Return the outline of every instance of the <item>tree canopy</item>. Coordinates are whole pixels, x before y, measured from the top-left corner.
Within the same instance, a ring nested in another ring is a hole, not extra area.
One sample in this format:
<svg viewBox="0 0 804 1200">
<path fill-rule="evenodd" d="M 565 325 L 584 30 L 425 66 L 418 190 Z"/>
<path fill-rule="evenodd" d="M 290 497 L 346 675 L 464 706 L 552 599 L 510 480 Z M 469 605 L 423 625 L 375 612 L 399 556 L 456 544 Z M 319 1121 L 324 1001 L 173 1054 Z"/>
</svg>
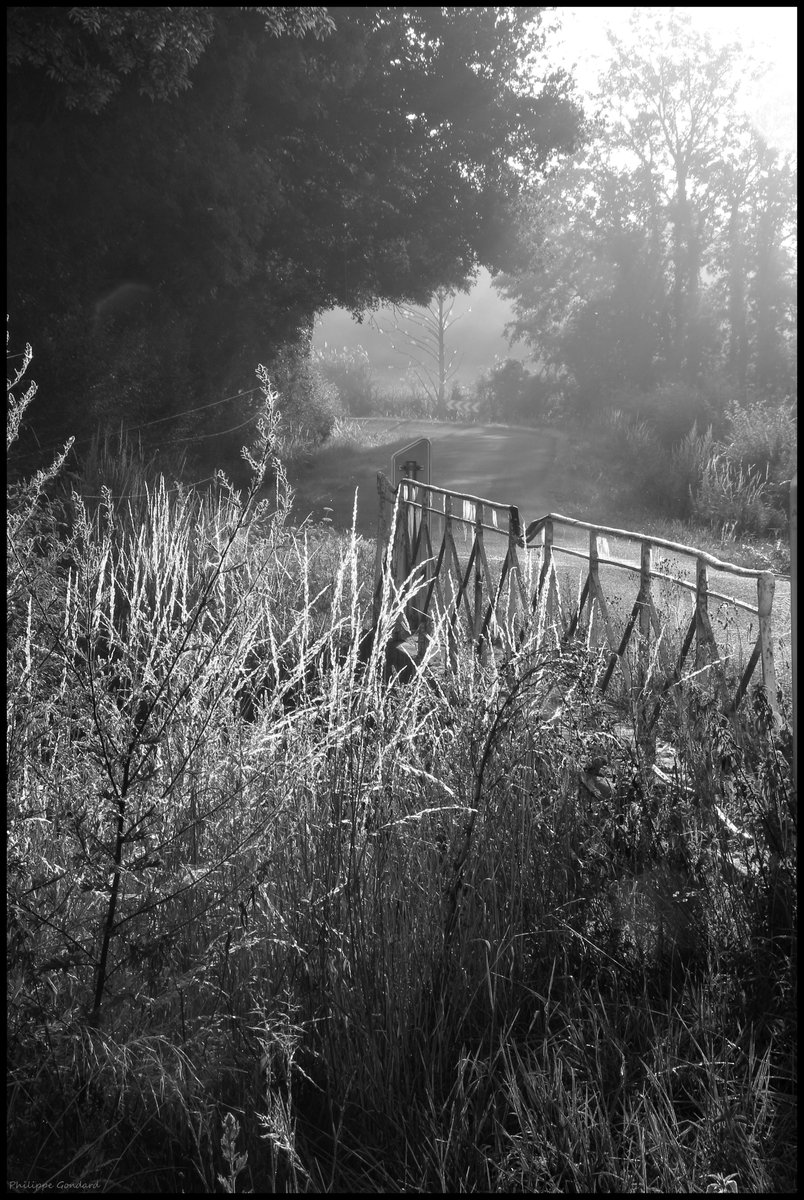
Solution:
<svg viewBox="0 0 804 1200">
<path fill-rule="evenodd" d="M 675 10 L 638 10 L 629 44 L 612 38 L 613 59 L 597 98 L 603 118 L 591 140 L 520 211 L 521 246 L 519 266 L 498 282 L 515 306 L 514 333 L 528 341 L 536 357 L 559 378 L 583 411 L 674 382 L 692 390 L 716 384 L 734 398 L 790 392 L 795 368 L 795 166 L 790 159 L 770 148 L 740 113 L 735 98 L 747 57 L 739 44 L 717 47 Z"/>
<path fill-rule="evenodd" d="M 510 266 L 510 223 L 515 197 L 534 183 L 552 156 L 577 144 L 583 122 L 568 79 L 552 74 L 535 90 L 518 69 L 542 47 L 538 8 L 513 8 L 59 9 L 14 7 L 8 10 L 9 304 L 13 329 L 35 344 L 40 388 L 39 425 L 50 441 L 103 418 L 143 421 L 204 404 L 249 385 L 257 361 L 268 361 L 321 311 L 340 305 L 360 313 L 380 302 L 426 302 L 437 287 L 460 287 L 482 266 Z M 204 419 L 224 425 L 231 415 L 224 405 Z"/>
</svg>

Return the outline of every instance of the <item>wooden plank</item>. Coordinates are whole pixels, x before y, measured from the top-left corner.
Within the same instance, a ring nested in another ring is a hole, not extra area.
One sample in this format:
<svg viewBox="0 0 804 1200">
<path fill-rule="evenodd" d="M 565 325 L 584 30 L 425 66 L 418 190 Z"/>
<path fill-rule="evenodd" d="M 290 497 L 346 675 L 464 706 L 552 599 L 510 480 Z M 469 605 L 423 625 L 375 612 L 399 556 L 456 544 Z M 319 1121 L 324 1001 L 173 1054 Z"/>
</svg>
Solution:
<svg viewBox="0 0 804 1200">
<path fill-rule="evenodd" d="M 696 561 L 696 656 L 695 660 L 696 670 L 701 670 L 710 664 L 721 696 L 723 711 L 727 712 L 730 707 L 725 675 L 725 669 L 712 628 L 708 610 L 708 591 L 707 564 L 700 556 Z"/>
<path fill-rule="evenodd" d="M 484 556 L 483 539 L 483 505 L 478 503 L 475 507 L 475 523 L 472 556 L 475 564 L 474 577 L 472 624 L 472 639 L 476 650 L 481 653 L 480 634 L 482 623 L 483 583 L 482 557 Z"/>
<path fill-rule="evenodd" d="M 629 690 L 633 690 L 633 681 L 629 665 L 624 655 L 638 617 L 641 605 L 641 599 L 639 593 L 638 595 L 618 647 L 610 660 L 601 682 L 601 690 L 605 693 L 615 666 L 619 663 L 623 672 Z"/>
<path fill-rule="evenodd" d="M 502 570 L 500 580 L 496 585 L 490 569 L 484 543 L 483 530 L 484 526 L 482 520 L 484 514 L 482 506 L 478 505 L 476 531 L 475 535 L 479 562 L 479 572 L 483 572 L 480 581 L 480 620 L 476 630 L 476 638 L 479 643 L 488 641 L 488 631 L 492 617 L 499 628 L 500 622 L 497 608 L 503 577 Z M 489 599 L 489 606 L 485 618 L 482 614 L 483 604 L 482 599 L 483 583 Z"/>
<path fill-rule="evenodd" d="M 570 638 L 574 636 L 577 627 L 586 602 L 590 594 L 590 577 L 588 574 L 584 582 L 578 607 L 573 615 L 566 635 Z"/>
<path fill-rule="evenodd" d="M 373 608 L 373 621 L 375 628 L 379 621 L 382 603 L 384 574 L 387 561 L 391 534 L 391 523 L 393 508 L 393 488 L 383 472 L 377 472 L 377 485 L 379 506 L 377 540 L 375 560 Z"/>
<path fill-rule="evenodd" d="M 754 648 L 741 678 L 733 703 L 733 708 L 735 713 L 739 707 L 745 694 L 752 675 L 760 659 L 761 651 L 761 637 L 758 636 Z"/>
<path fill-rule="evenodd" d="M 598 606 L 604 621 L 609 646 L 611 650 L 614 650 L 616 642 L 616 636 L 614 632 L 613 627 L 608 608 L 603 592 L 598 580 L 595 586 L 596 588 L 595 601 Z"/>
<path fill-rule="evenodd" d="M 528 607 L 526 591 L 522 577 L 522 572 L 517 550 L 523 543 L 519 510 L 516 506 L 511 506 L 509 510 L 509 556 L 511 560 L 511 572 L 516 584 L 520 607 L 523 615 L 527 612 Z M 516 603 L 512 586 L 509 586 L 508 622 L 512 620 L 512 608 Z"/>
<path fill-rule="evenodd" d="M 639 616 L 639 627 L 640 637 L 639 650 L 640 688 L 644 688 L 648 677 L 650 657 L 650 636 L 651 626 L 650 615 L 652 556 L 652 543 L 646 538 L 640 545 L 640 590 L 641 604 Z"/>
<path fill-rule="evenodd" d="M 757 580 L 760 653 L 761 657 L 763 678 L 769 704 L 774 714 L 778 719 L 779 713 L 771 622 L 775 583 L 772 572 L 763 572 Z"/>
</svg>

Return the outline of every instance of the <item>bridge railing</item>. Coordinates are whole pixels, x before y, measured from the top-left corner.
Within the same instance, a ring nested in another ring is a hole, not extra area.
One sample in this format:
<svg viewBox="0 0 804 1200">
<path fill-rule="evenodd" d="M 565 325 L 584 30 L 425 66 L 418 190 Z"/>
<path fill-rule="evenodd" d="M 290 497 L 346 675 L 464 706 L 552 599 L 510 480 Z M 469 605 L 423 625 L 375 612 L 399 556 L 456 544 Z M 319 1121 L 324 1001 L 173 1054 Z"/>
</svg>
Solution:
<svg viewBox="0 0 804 1200">
<path fill-rule="evenodd" d="M 771 709 L 778 710 L 772 620 L 775 583 L 774 573 L 740 567 L 688 546 L 667 539 L 582 521 L 552 513 L 533 521 L 524 532 L 518 507 L 405 479 L 398 493 L 382 472 L 377 478 L 380 501 L 377 572 L 379 582 L 385 551 L 391 553 L 390 572 L 397 586 L 418 570 L 421 578 L 405 613 L 409 629 L 418 634 L 422 652 L 439 621 L 447 626 L 450 660 L 455 659 L 459 639 L 473 643 L 483 659 L 493 645 L 514 644 L 532 614 L 538 610 L 559 638 L 574 637 L 585 618 L 588 640 L 605 644 L 609 658 L 600 683 L 605 692 L 617 670 L 633 693 L 639 694 L 652 673 L 656 699 L 649 721 L 654 724 L 664 694 L 677 692 L 692 651 L 696 676 L 708 675 L 715 681 L 724 711 L 735 712 L 759 664 Z M 710 604 L 713 600 L 756 617 L 757 639 L 737 679 L 730 683 L 714 632 Z M 657 588 L 670 586 L 693 594 L 692 612 L 675 656 L 664 636 L 656 600 Z M 628 572 L 639 579 L 636 596 L 623 629 L 616 628 L 600 577 L 601 567 Z M 580 558 L 588 563 L 576 603 L 563 612 L 560 581 L 556 569 L 556 555 Z M 756 602 L 729 596 L 710 587 L 710 571 L 755 580 Z M 654 559 L 655 549 L 688 559 L 694 566 L 694 583 Z M 608 540 L 639 546 L 633 561 L 610 554 Z M 587 541 L 579 546 L 556 540 L 556 530 L 585 532 Z M 656 663 L 661 664 L 663 683 L 656 689 Z M 539 558 L 537 579 L 532 556 Z"/>
<path fill-rule="evenodd" d="M 386 549 L 390 554 L 390 574 L 397 587 L 418 569 L 421 580 L 405 612 L 409 630 L 418 633 L 422 651 L 438 622 L 446 624 L 450 658 L 454 660 L 459 640 L 473 642 L 482 658 L 488 653 L 492 638 L 499 640 L 518 623 L 522 626 L 528 603 L 519 555 L 525 544 L 519 511 L 517 507 L 411 480 L 401 481 L 398 494 L 384 474 L 378 474 L 379 504 L 377 579 L 379 585 Z M 487 554 L 488 540 L 496 541 L 494 556 Z"/>
<path fill-rule="evenodd" d="M 591 625 L 596 607 L 602 619 L 610 655 L 601 683 L 605 692 L 615 669 L 619 668 L 632 688 L 641 687 L 648 675 L 652 635 L 656 640 L 665 678 L 664 691 L 676 688 L 693 645 L 695 672 L 710 671 L 717 682 L 725 712 L 737 710 L 759 663 L 771 708 L 778 711 L 772 620 L 775 583 L 774 572 L 742 567 L 723 561 L 708 553 L 668 539 L 586 522 L 553 513 L 532 522 L 526 530 L 526 543 L 530 549 L 538 544 L 541 554 L 538 595 L 546 594 L 548 620 L 554 620 L 560 597 L 555 562 L 556 553 L 585 559 L 589 565 L 576 608 L 567 618 L 566 637 L 575 634 L 586 607 Z M 724 661 L 713 630 L 710 601 L 750 613 L 757 622 L 757 639 L 743 668 L 733 695 L 729 695 Z M 678 657 L 673 662 L 668 645 L 661 639 L 662 628 L 655 601 L 655 584 L 671 585 L 694 594 L 693 614 L 683 635 Z M 627 571 L 639 577 L 638 593 L 621 636 L 615 634 L 600 576 L 601 566 Z M 709 571 L 756 581 L 756 601 L 748 602 L 710 588 Z M 656 548 L 694 562 L 695 583 L 654 564 L 653 553 Z M 588 548 L 570 546 L 555 542 L 556 526 L 584 531 L 588 536 Z M 639 562 L 611 556 L 607 551 L 609 538 L 639 546 Z M 635 630 L 638 634 L 638 672 L 634 679 L 626 652 Z"/>
</svg>

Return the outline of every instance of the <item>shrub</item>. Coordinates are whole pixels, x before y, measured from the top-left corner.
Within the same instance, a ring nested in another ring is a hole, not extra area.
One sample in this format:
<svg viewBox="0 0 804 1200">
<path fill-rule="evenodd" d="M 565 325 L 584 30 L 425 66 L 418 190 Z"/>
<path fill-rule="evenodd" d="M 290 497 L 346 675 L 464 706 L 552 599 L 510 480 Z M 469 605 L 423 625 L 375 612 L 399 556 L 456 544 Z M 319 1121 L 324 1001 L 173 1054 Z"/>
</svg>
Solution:
<svg viewBox="0 0 804 1200">
<path fill-rule="evenodd" d="M 713 431 L 711 425 L 703 434 L 698 433 L 697 427 L 694 423 L 692 429 L 673 447 L 671 455 L 671 471 L 669 497 L 675 513 L 682 518 L 690 517 L 694 510 L 694 499 L 712 455 L 714 443 Z"/>
<path fill-rule="evenodd" d="M 621 497 L 680 519 L 696 518 L 729 538 L 737 534 L 762 536 L 787 526 L 788 485 L 796 460 L 796 421 L 791 403 L 756 402 L 745 407 L 732 403 L 720 421 L 723 437 L 717 441 L 712 423 L 701 432 L 694 414 L 717 414 L 717 404 L 703 392 L 686 386 L 666 385 L 647 395 L 624 396 L 625 406 L 607 413 L 604 457 L 609 466 L 609 475 Z"/>
<path fill-rule="evenodd" d="M 714 453 L 706 464 L 693 500 L 693 515 L 729 539 L 748 534 L 764 536 L 771 527 L 777 527 L 781 515 L 768 503 L 768 482 L 750 468 L 746 470 L 732 463 L 725 454 Z"/>
<path fill-rule="evenodd" d="M 797 446 L 797 424 L 792 402 L 773 403 L 767 400 L 758 400 L 745 405 L 734 403 L 728 408 L 726 432 L 721 442 L 711 448 L 697 488 L 693 492 L 693 514 L 722 533 L 731 536 L 742 534 L 764 536 L 771 530 L 785 530 L 789 517 L 789 481 L 796 468 Z"/>
<path fill-rule="evenodd" d="M 610 485 L 615 493 L 622 499 L 664 512 L 672 512 L 678 501 L 676 481 L 670 456 L 662 446 L 653 427 L 647 420 L 637 418 L 620 410 L 613 410 L 608 416 L 601 441 L 602 455 Z"/>
<path fill-rule="evenodd" d="M 707 386 L 694 386 L 678 382 L 664 382 L 648 391 L 622 390 L 613 398 L 612 407 L 634 421 L 643 421 L 651 430 L 660 446 L 668 453 L 695 427 L 702 430 L 712 426 L 715 436 L 723 426 L 723 414 L 727 401 L 721 386 L 715 382 Z"/>
<path fill-rule="evenodd" d="M 507 359 L 498 363 L 481 377 L 476 384 L 476 393 L 490 419 L 519 423 L 529 423 L 543 420 L 549 412 L 554 390 L 553 385 L 543 377 L 530 372 L 520 360 Z"/>
<path fill-rule="evenodd" d="M 335 388 L 342 408 L 353 416 L 371 415 L 375 411 L 377 400 L 377 391 L 373 376 L 373 370 L 368 354 L 361 345 L 352 349 L 345 347 L 341 350 L 326 347 L 315 354 L 313 363 L 325 380 Z"/>
<path fill-rule="evenodd" d="M 337 389 L 326 377 L 305 345 L 287 345 L 267 365 L 267 377 L 279 396 L 279 409 L 282 431 L 293 439 L 318 444 L 327 440 L 342 409 Z"/>
<path fill-rule="evenodd" d="M 787 399 L 780 402 L 765 400 L 755 400 L 744 405 L 733 402 L 727 410 L 727 426 L 722 442 L 723 451 L 733 465 L 767 479 L 770 485 L 779 484 L 786 480 L 790 480 L 796 469 L 797 455 L 797 420 L 793 402 Z"/>
</svg>

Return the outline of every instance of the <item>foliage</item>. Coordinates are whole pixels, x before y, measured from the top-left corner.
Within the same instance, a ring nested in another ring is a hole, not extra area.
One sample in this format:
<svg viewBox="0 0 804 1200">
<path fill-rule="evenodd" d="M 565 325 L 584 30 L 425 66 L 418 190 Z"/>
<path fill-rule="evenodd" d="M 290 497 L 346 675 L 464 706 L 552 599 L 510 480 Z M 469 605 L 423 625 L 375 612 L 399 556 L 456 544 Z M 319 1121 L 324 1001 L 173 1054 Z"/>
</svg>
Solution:
<svg viewBox="0 0 804 1200">
<path fill-rule="evenodd" d="M 373 369 L 367 353 L 361 345 L 351 349 L 345 347 L 341 350 L 326 347 L 316 353 L 314 361 L 317 369 L 326 380 L 336 389 L 342 409 L 354 416 L 365 416 L 374 412 L 376 401 L 376 385 L 373 378 Z"/>
<path fill-rule="evenodd" d="M 501 664 L 462 654 L 453 675 L 437 671 L 440 642 L 404 683 L 386 671 L 385 650 L 412 594 L 383 575 L 376 637 L 361 637 L 374 594 L 354 533 L 339 541 L 319 527 L 294 534 L 284 513 L 221 486 L 204 497 L 148 483 L 140 508 L 87 510 L 77 495 L 68 528 L 49 520 L 42 482 L 10 496 L 7 762 L 9 1175 L 24 1189 L 80 1185 L 164 1191 L 623 1191 L 790 1190 L 794 1185 L 797 886 L 790 721 L 775 722 L 761 688 L 735 719 L 726 718 L 705 691 L 692 688 L 678 714 L 676 768 L 663 776 L 650 768 L 599 693 L 600 657 L 580 644 L 557 644 L 539 612 Z M 245 455 L 258 474 L 271 458 L 279 421 L 268 385 L 262 441 Z"/>
<path fill-rule="evenodd" d="M 67 109 L 80 109 L 96 115 L 119 94 L 126 80 L 134 82 L 138 94 L 154 101 L 168 100 L 191 86 L 190 75 L 215 35 L 215 16 L 212 8 L 149 9 L 53 8 L 28 9 L 12 5 L 7 11 L 7 66 L 13 73 L 26 66 L 41 72 L 57 85 L 55 92 Z M 323 7 L 251 8 L 263 18 L 265 31 L 275 36 L 325 36 L 335 25 Z"/>
<path fill-rule="evenodd" d="M 170 9 L 163 13 L 155 9 L 46 8 L 30 9 L 14 6 L 7 10 L 7 65 L 13 73 L 26 66 L 40 72 L 57 85 L 56 93 L 67 108 L 99 113 L 120 90 L 123 82 L 131 76 L 139 94 L 153 100 L 165 100 L 190 87 L 189 76 L 214 35 L 212 9 Z"/>
<path fill-rule="evenodd" d="M 727 412 L 727 430 L 720 444 L 714 448 L 701 474 L 699 486 L 693 491 L 695 515 L 709 525 L 734 536 L 745 533 L 763 536 L 772 530 L 778 531 L 786 528 L 789 515 L 789 486 L 797 462 L 797 425 L 792 402 L 775 403 L 759 400 L 744 406 L 733 403 Z"/>
<path fill-rule="evenodd" d="M 536 374 L 528 370 L 519 360 L 507 359 L 497 363 L 480 377 L 475 386 L 476 395 L 491 420 L 518 423 L 543 421 L 551 415 L 551 407 L 555 392 L 555 385 L 542 374 Z"/>
<path fill-rule="evenodd" d="M 600 461 L 605 463 L 610 487 L 620 502 L 679 519 L 692 519 L 728 539 L 743 536 L 764 537 L 787 529 L 790 479 L 796 463 L 797 431 L 791 404 L 757 401 L 745 407 L 732 403 L 720 423 L 721 437 L 715 437 L 712 424 L 700 433 L 695 414 L 700 411 L 711 412 L 699 392 L 682 387 L 660 389 L 648 396 L 631 396 L 629 406 L 609 412 L 606 424 L 600 428 Z M 677 402 L 667 405 L 667 397 L 678 397 Z M 688 421 L 692 422 L 688 432 L 680 436 Z M 684 397 L 688 396 L 691 408 L 685 408 Z"/>
<path fill-rule="evenodd" d="M 326 441 L 332 433 L 339 415 L 343 412 L 338 391 L 319 366 L 317 358 L 311 354 L 308 340 L 294 347 L 285 346 L 266 368 L 272 385 L 281 398 L 279 404 L 282 428 L 289 437 L 299 437 L 313 445 Z"/>
<path fill-rule="evenodd" d="M 739 115 L 734 99 L 739 80 L 754 69 L 741 46 L 716 47 L 677 10 L 635 10 L 629 45 L 613 40 L 614 59 L 596 100 L 601 116 L 591 143 L 553 173 L 545 190 L 520 206 L 521 250 L 518 268 L 497 281 L 516 309 L 511 331 L 531 345 L 535 357 L 557 374 L 581 416 L 605 406 L 619 408 L 621 393 L 649 394 L 662 385 L 704 391 L 721 379 L 742 402 L 751 393 L 778 396 L 792 390 L 795 373 L 795 168 L 792 161 L 769 148 Z M 676 435 L 684 436 L 694 420 L 703 428 L 713 417 L 701 408 Z"/>
<path fill-rule="evenodd" d="M 504 262 L 512 199 L 554 153 L 574 144 L 580 119 L 566 79 L 555 76 L 534 83 L 543 38 L 536 9 L 518 8 L 342 8 L 324 16 L 319 9 L 14 9 L 10 12 L 9 131 L 9 287 L 18 319 L 40 331 L 39 375 L 44 397 L 34 417 L 44 444 L 62 434 L 88 435 L 100 419 L 141 425 L 214 403 L 251 386 L 253 362 L 269 360 L 321 311 L 340 304 L 360 313 L 378 301 L 425 301 L 437 286 L 462 286 L 479 264 Z M 97 306 L 129 284 L 147 298 L 110 332 L 95 321 Z M 212 427 L 228 428 L 224 408 L 209 411 Z M 93 110 L 64 108 L 81 94 Z M 531 60 L 530 82 L 524 86 L 518 64 Z M 61 64 L 52 79 L 46 70 L 60 54 Z M 37 451 L 33 436 L 20 450 Z"/>
<path fill-rule="evenodd" d="M 747 534 L 766 535 L 772 523 L 778 528 L 784 525 L 784 516 L 773 511 L 768 501 L 767 481 L 750 469 L 745 471 L 738 465 L 732 464 L 724 454 L 713 454 L 705 465 L 698 486 L 693 494 L 693 511 L 696 518 L 728 537 L 735 537 Z"/>
<path fill-rule="evenodd" d="M 775 403 L 766 399 L 760 399 L 746 404 L 732 403 L 727 410 L 727 430 L 723 440 L 726 453 L 733 464 L 766 476 L 771 483 L 779 484 L 790 480 L 796 469 L 797 457 L 797 418 L 794 404 L 790 399 Z"/>
</svg>

